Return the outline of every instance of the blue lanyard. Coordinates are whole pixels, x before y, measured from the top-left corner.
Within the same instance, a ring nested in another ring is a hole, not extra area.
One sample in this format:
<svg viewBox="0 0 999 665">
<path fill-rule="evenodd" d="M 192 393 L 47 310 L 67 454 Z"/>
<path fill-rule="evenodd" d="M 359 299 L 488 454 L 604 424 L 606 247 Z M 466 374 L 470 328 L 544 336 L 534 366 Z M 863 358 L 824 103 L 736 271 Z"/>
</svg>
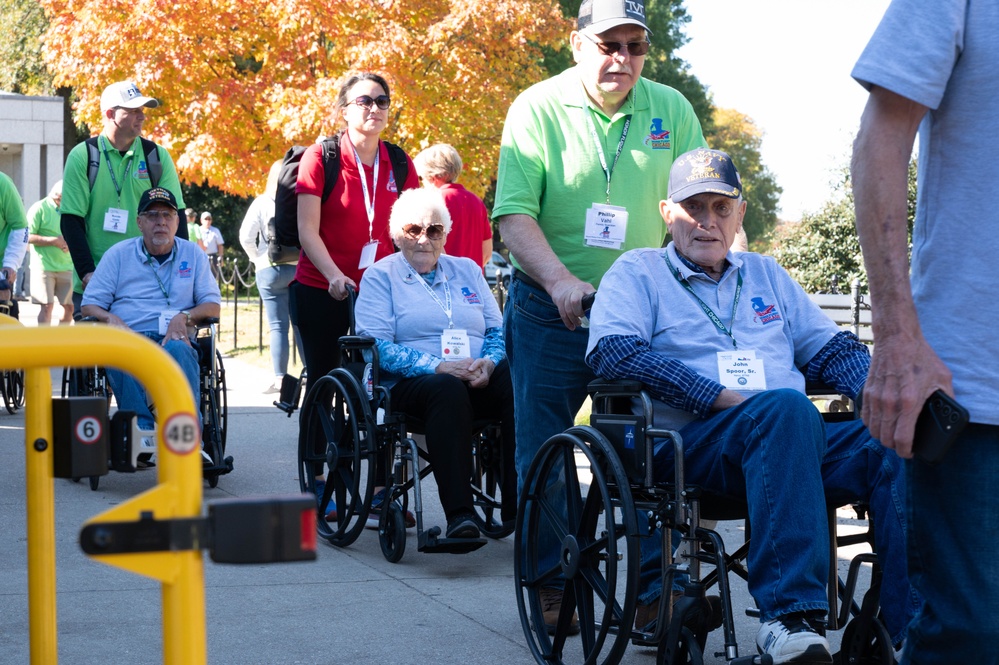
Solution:
<svg viewBox="0 0 999 665">
<path fill-rule="evenodd" d="M 610 204 L 610 190 L 612 174 L 617 164 L 625 143 L 630 127 L 631 115 L 627 116 L 617 148 L 613 163 L 609 167 L 607 162 L 599 136 L 592 118 L 592 112 L 587 101 L 585 89 L 582 89 L 583 96 L 582 103 L 582 110 L 592 137 L 599 159 L 601 165 L 606 178 L 606 203 Z"/>
</svg>

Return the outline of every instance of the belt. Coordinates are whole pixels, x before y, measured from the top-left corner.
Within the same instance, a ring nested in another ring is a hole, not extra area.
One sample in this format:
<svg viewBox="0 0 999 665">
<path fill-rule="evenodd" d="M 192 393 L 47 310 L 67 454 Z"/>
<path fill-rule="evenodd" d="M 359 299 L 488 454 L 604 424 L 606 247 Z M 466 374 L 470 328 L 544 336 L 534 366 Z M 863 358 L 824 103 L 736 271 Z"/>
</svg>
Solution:
<svg viewBox="0 0 999 665">
<path fill-rule="evenodd" d="M 539 283 L 524 272 L 515 268 L 514 271 L 514 278 L 533 288 L 546 292 L 546 289 Z"/>
</svg>

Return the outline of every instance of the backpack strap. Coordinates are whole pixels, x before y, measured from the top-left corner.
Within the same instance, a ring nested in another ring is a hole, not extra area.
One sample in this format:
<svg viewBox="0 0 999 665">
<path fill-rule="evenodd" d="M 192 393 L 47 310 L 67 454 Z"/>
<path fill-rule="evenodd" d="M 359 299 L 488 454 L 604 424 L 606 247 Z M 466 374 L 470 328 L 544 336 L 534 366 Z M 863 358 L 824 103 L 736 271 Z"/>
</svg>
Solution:
<svg viewBox="0 0 999 665">
<path fill-rule="evenodd" d="M 401 193 L 409 174 L 409 165 L 407 156 L 404 150 L 391 142 L 385 141 L 387 147 L 398 193 Z"/>
<path fill-rule="evenodd" d="M 88 156 L 87 171 L 89 184 L 89 188 L 92 192 L 99 172 L 100 156 L 100 150 L 98 144 L 99 137 L 92 137 L 85 140 L 87 148 Z"/>
<path fill-rule="evenodd" d="M 150 179 L 151 187 L 156 187 L 161 179 L 163 168 L 159 155 L 157 144 L 150 140 L 140 137 L 140 141 L 142 146 Z M 88 153 L 88 161 L 87 170 L 90 191 L 94 188 L 99 173 L 100 157 L 100 151 L 98 143 L 99 137 L 92 137 L 85 140 Z"/>
<path fill-rule="evenodd" d="M 151 188 L 157 187 L 163 172 L 163 166 L 159 156 L 158 147 L 156 143 L 150 140 L 140 137 L 140 140 L 146 160 L 146 164 L 150 179 Z"/>
<path fill-rule="evenodd" d="M 340 135 L 337 134 L 332 137 L 323 140 L 321 144 L 322 148 L 322 162 L 324 169 L 324 184 L 321 203 L 325 203 L 328 199 L 332 192 L 338 179 L 341 167 L 340 154 Z"/>
</svg>

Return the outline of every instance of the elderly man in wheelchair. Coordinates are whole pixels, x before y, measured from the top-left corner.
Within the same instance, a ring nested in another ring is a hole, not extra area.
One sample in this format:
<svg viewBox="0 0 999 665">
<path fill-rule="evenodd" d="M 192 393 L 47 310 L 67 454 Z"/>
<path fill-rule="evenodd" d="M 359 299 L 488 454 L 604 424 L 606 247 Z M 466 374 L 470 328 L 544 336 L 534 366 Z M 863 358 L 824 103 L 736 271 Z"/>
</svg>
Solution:
<svg viewBox="0 0 999 665">
<path fill-rule="evenodd" d="M 199 355 L 191 340 L 197 323 L 220 315 L 220 292 L 203 251 L 195 244 L 175 237 L 179 220 L 176 200 L 170 190 L 154 187 L 143 194 L 138 205 L 137 222 L 142 235 L 116 244 L 105 253 L 85 290 L 82 305 L 82 314 L 113 326 L 134 331 L 160 343 L 164 349 L 181 367 L 194 395 L 200 395 Z M 154 421 L 144 389 L 134 378 L 118 370 L 108 369 L 107 373 L 120 409 L 134 411 L 140 430 L 153 430 Z M 202 454 L 208 464 L 213 462 L 203 449 Z"/>
<path fill-rule="evenodd" d="M 677 158 L 670 175 L 669 196 L 659 207 L 673 240 L 664 248 L 632 250 L 621 257 L 604 277 L 593 308 L 587 362 L 601 378 L 639 381 L 653 398 L 655 427 L 677 430 L 682 440 L 686 478 L 690 484 L 747 506 L 752 532 L 748 556 L 749 588 L 762 616 L 756 646 L 775 663 L 832 663 L 832 657 L 821 627 L 829 609 L 826 588 L 830 555 L 826 505 L 864 502 L 870 506 L 877 557 L 883 571 L 881 602 L 883 618 L 894 645 L 899 644 L 919 602 L 908 582 L 904 552 L 904 484 L 901 459 L 878 444 L 859 420 L 827 423 L 805 395 L 806 381 L 825 384 L 856 400 L 868 375 L 869 352 L 851 333 L 840 331 L 771 257 L 728 252 L 745 212 L 741 180 L 728 155 L 701 148 Z M 660 549 L 643 544 L 642 584 L 638 592 L 639 607 L 658 604 L 660 575 L 648 573 L 663 559 Z M 654 478 L 662 480 L 673 478 L 674 446 L 661 444 L 654 449 Z"/>
</svg>

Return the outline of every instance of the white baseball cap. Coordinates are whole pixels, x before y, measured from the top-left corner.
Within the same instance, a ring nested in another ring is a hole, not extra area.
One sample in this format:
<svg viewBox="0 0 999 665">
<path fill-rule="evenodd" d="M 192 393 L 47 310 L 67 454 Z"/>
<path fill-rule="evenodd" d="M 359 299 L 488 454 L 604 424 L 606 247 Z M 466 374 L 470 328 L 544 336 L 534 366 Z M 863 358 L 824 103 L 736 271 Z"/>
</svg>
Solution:
<svg viewBox="0 0 999 665">
<path fill-rule="evenodd" d="M 120 81 L 107 86 L 102 93 L 100 102 L 102 114 L 112 108 L 119 107 L 133 109 L 141 107 L 155 108 L 159 106 L 159 102 L 153 98 L 142 95 L 136 84 L 130 81 Z"/>
</svg>

